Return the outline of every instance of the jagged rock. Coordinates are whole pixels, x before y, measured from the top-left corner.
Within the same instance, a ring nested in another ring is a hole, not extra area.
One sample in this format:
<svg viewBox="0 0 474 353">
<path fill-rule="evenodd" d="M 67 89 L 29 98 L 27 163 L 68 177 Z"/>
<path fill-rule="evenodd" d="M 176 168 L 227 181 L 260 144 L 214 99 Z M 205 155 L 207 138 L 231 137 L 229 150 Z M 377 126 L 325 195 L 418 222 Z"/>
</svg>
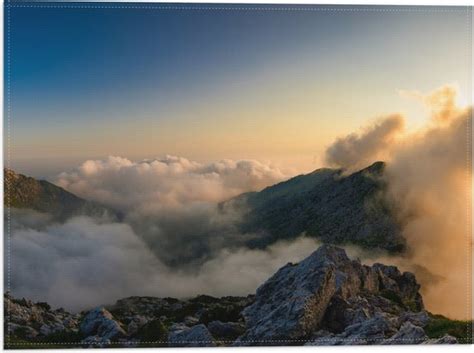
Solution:
<svg viewBox="0 0 474 353">
<path fill-rule="evenodd" d="M 248 342 L 267 344 L 281 340 L 300 340 L 323 328 L 336 334 L 334 341 L 336 345 L 339 339 L 365 343 L 386 338 L 396 333 L 400 323 L 397 318 L 406 310 L 420 311 L 424 306 L 418 291 L 420 287 L 411 273 L 400 273 L 396 267 L 376 264 L 371 267 L 363 265 L 358 261 L 350 260 L 342 249 L 329 245 L 324 245 L 297 265 L 289 264 L 283 267 L 257 290 L 255 302 L 242 312 L 246 322 L 247 330 L 237 341 L 235 345 L 244 345 Z"/>
<path fill-rule="evenodd" d="M 179 332 L 184 331 L 190 328 L 183 323 L 175 323 L 171 325 L 169 329 L 170 333 L 175 332 Z"/>
<path fill-rule="evenodd" d="M 99 307 L 86 313 L 78 325 L 80 315 L 73 315 L 62 309 L 52 310 L 47 303 L 34 303 L 26 299 L 15 299 L 5 294 L 5 307 L 11 318 L 6 324 L 6 332 L 16 338 L 30 342 L 41 341 L 59 332 L 64 333 L 68 343 L 80 342 L 84 347 L 105 347 L 113 345 L 126 347 L 167 345 L 188 347 L 226 345 L 278 345 L 283 344 L 302 345 L 416 344 L 457 343 L 457 339 L 449 335 L 429 340 L 424 330 L 434 317 L 424 310 L 417 282 L 411 273 L 402 273 L 395 267 L 378 264 L 367 266 L 348 258 L 344 250 L 325 244 L 299 264 L 288 264 L 280 269 L 258 289 L 255 296 L 215 298 L 204 294 L 188 300 L 181 300 L 170 298 L 136 297 L 125 298 L 106 308 Z"/>
<path fill-rule="evenodd" d="M 215 320 L 234 322 L 241 320 L 241 311 L 253 301 L 253 296 L 241 297 L 229 297 L 217 298 L 201 295 L 188 300 L 180 300 L 172 298 L 138 297 L 131 297 L 122 299 L 118 301 L 113 305 L 107 306 L 107 309 L 121 322 L 128 325 L 137 314 L 149 321 L 159 318 L 163 322 L 173 322 L 175 323 L 187 321 L 188 327 L 200 323 L 206 324 Z"/>
<path fill-rule="evenodd" d="M 407 321 L 399 328 L 396 327 L 396 320 L 378 313 L 375 317 L 360 323 L 349 326 L 343 333 L 335 335 L 330 332 L 322 330 L 315 333 L 313 336 L 305 345 L 353 345 L 378 344 L 392 345 L 395 344 L 420 344 L 428 339 L 423 329 Z"/>
<path fill-rule="evenodd" d="M 100 348 L 109 346 L 111 343 L 110 339 L 107 339 L 103 337 L 97 336 L 99 335 L 93 335 L 95 336 L 91 336 L 87 337 L 81 341 L 81 345 L 88 348 Z"/>
<path fill-rule="evenodd" d="M 136 315 L 129 319 L 129 322 L 127 326 L 127 335 L 132 336 L 137 333 L 139 329 L 145 325 L 146 325 L 149 320 L 146 318 L 140 315 Z"/>
<path fill-rule="evenodd" d="M 184 319 L 184 324 L 188 326 L 193 326 L 199 323 L 199 319 L 193 316 L 186 316 Z"/>
<path fill-rule="evenodd" d="M 377 314 L 372 318 L 365 321 L 348 326 L 345 330 L 339 337 L 343 339 L 347 342 L 354 342 L 350 344 L 358 344 L 379 343 L 388 336 L 396 331 L 394 324 L 387 316 L 381 314 Z"/>
<path fill-rule="evenodd" d="M 365 321 L 374 315 L 374 308 L 366 298 L 358 296 L 346 300 L 336 294 L 332 299 L 326 311 L 322 324 L 323 327 L 335 333 L 340 333 L 348 326 Z"/>
<path fill-rule="evenodd" d="M 385 268 L 379 264 L 370 267 L 362 265 L 357 261 L 350 260 L 342 249 L 327 245 L 323 245 L 311 255 L 297 265 L 289 264 L 282 268 L 258 289 L 255 303 L 245 309 L 243 313 L 248 329 L 239 342 L 258 340 L 279 340 L 298 339 L 307 336 L 320 327 L 327 308 L 331 306 L 334 310 L 329 310 L 327 322 L 336 321 L 342 326 L 333 328 L 337 331 L 342 331 L 347 325 L 355 324 L 370 317 L 370 308 L 368 304 L 366 308 L 356 304 L 357 310 L 346 310 L 352 305 L 347 301 L 362 292 L 378 292 L 380 288 L 384 289 L 390 285 L 390 289 L 395 293 L 411 299 L 419 287 L 410 276 L 400 274 L 396 268 Z M 414 284 L 414 288 L 410 288 L 410 284 Z"/>
<path fill-rule="evenodd" d="M 53 333 L 58 332 L 65 331 L 66 329 L 63 323 L 59 322 L 48 325 L 44 324 L 40 327 L 39 332 L 40 332 L 42 336 L 47 336 Z"/>
<path fill-rule="evenodd" d="M 397 331 L 393 324 L 393 322 L 388 318 L 380 314 L 378 314 L 372 318 L 365 321 L 348 326 L 343 333 L 336 335 L 331 333 L 327 334 L 327 331 L 319 331 L 304 345 L 354 345 L 377 344 L 381 343 L 390 335 Z"/>
<path fill-rule="evenodd" d="M 428 339 L 428 338 L 424 331 L 421 327 L 413 325 L 412 323 L 407 321 L 401 326 L 398 332 L 388 339 L 385 343 L 388 344 L 419 344 L 424 341 Z"/>
<path fill-rule="evenodd" d="M 236 338 L 240 335 L 244 333 L 245 329 L 244 325 L 240 323 L 230 322 L 222 322 L 218 320 L 208 323 L 208 329 L 214 337 L 216 337 L 224 339 L 228 339 L 232 340 Z"/>
<path fill-rule="evenodd" d="M 125 332 L 119 323 L 115 321 L 111 313 L 102 307 L 97 307 L 86 314 L 83 319 L 80 325 L 80 331 L 83 335 L 88 336 L 97 336 L 105 340 L 112 340 L 121 338 L 126 336 Z"/>
<path fill-rule="evenodd" d="M 400 323 L 408 322 L 412 323 L 412 324 L 423 328 L 427 325 L 430 320 L 430 318 L 428 314 L 425 310 L 423 310 L 419 312 L 403 312 L 400 316 Z"/>
<path fill-rule="evenodd" d="M 213 337 L 204 324 L 200 324 L 190 328 L 184 325 L 174 325 L 174 327 L 170 328 L 170 332 L 168 336 L 168 345 L 171 347 L 212 347 L 216 345 Z"/>
<path fill-rule="evenodd" d="M 71 314 L 62 309 L 52 310 L 48 304 L 44 303 L 33 303 L 32 301 L 24 299 L 15 299 L 7 293 L 4 296 L 4 301 L 5 313 L 8 313 L 6 322 L 8 333 L 23 338 L 27 338 L 44 337 L 57 332 L 76 332 L 78 329 L 78 315 Z"/>
<path fill-rule="evenodd" d="M 239 343 L 246 344 L 245 342 L 287 340 L 296 339 L 305 336 L 318 326 L 333 295 L 336 291 L 336 267 L 333 260 L 341 255 L 340 251 L 333 247 L 323 246 L 310 256 L 296 265 L 290 263 L 283 267 L 261 286 L 257 290 L 255 302 L 242 312 L 246 322 L 247 330 L 243 337 L 239 338 Z"/>
<path fill-rule="evenodd" d="M 419 292 L 420 286 L 417 282 L 415 277 L 412 273 L 408 272 L 401 273 L 395 266 L 388 266 L 381 264 L 374 264 L 372 268 L 378 274 L 379 282 L 379 289 L 385 296 L 392 296 L 397 299 L 410 310 L 414 311 L 418 311 L 422 310 L 424 306 L 423 303 L 422 298 Z"/>
<path fill-rule="evenodd" d="M 15 335 L 29 339 L 35 338 L 39 335 L 38 331 L 29 326 L 23 325 L 19 325 L 12 323 L 8 323 L 7 326 L 7 331 L 9 335 Z"/>
<path fill-rule="evenodd" d="M 457 344 L 458 342 L 458 341 L 455 337 L 451 336 L 448 334 L 447 334 L 440 338 L 430 339 L 429 339 L 421 343 L 424 344 Z"/>
</svg>

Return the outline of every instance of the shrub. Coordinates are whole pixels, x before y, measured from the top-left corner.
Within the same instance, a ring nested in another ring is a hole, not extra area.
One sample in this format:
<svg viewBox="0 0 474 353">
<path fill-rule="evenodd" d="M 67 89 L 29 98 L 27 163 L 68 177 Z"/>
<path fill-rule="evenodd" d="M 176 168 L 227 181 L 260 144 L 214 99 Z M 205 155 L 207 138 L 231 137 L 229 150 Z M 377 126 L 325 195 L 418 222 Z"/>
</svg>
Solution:
<svg viewBox="0 0 474 353">
<path fill-rule="evenodd" d="M 448 334 L 458 339 L 460 343 L 472 343 L 472 321 L 452 320 L 445 317 L 441 315 L 431 315 L 431 320 L 425 328 L 426 334 L 431 338 L 438 338 Z"/>
<path fill-rule="evenodd" d="M 168 331 L 165 325 L 158 319 L 149 322 L 141 328 L 135 336 L 137 338 L 141 340 L 140 347 L 154 347 L 166 345 L 168 335 Z"/>
</svg>

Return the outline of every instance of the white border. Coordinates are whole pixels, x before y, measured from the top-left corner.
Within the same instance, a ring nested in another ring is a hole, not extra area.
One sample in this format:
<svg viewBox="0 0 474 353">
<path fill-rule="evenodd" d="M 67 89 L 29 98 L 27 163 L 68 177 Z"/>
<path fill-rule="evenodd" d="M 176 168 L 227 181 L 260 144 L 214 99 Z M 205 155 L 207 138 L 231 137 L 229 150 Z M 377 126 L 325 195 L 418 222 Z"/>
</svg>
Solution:
<svg viewBox="0 0 474 353">
<path fill-rule="evenodd" d="M 474 352 L 474 345 L 458 345 L 448 346 L 442 345 L 420 346 L 405 345 L 407 346 L 353 346 L 325 347 L 244 347 L 206 348 L 160 348 L 170 352 L 183 353 L 193 351 L 214 353 L 235 352 L 255 353 L 266 352 L 280 352 L 295 353 L 300 351 L 309 352 L 317 350 L 328 352 L 341 352 L 349 350 L 353 352 L 383 352 L 387 350 L 394 353 L 399 352 L 410 352 L 414 350 L 437 352 L 444 352 L 448 350 L 454 352 Z M 203 1 L 195 0 L 161 0 L 162 3 L 207 3 L 250 4 L 254 3 L 269 4 L 312 4 L 335 5 L 424 5 L 473 6 L 474 2 L 470 0 L 400 0 L 382 1 L 360 0 L 356 1 L 344 0 L 329 0 L 325 1 L 303 0 L 296 1 L 286 0 L 259 0 L 255 1 L 249 0 L 238 0 L 234 1 L 224 0 L 207 0 Z M 3 157 L 3 126 L 5 109 L 4 94 L 4 69 L 0 73 L 0 96 L 2 120 L 0 127 L 0 152 Z M 4 58 L 4 14 L 3 7 L 4 1 L 1 1 L 2 5 L 0 12 L 0 65 L 3 69 Z M 3 296 L 4 278 L 4 259 L 3 255 L 4 241 L 0 241 L 0 286 Z M 3 351 L 4 334 L 3 317 L 4 306 L 2 301 L 0 308 L 0 350 Z M 94 1 L 103 3 L 112 2 L 125 2 L 148 3 L 159 2 L 151 0 L 108 0 L 104 1 Z M 70 349 L 40 349 L 39 352 L 58 352 L 83 351 L 82 347 Z M 107 351 L 117 351 L 123 353 L 137 352 L 138 349 L 123 348 L 108 348 Z M 474 51 L 471 43 L 471 68 L 474 68 Z M 139 350 L 147 351 L 161 349 L 159 348 L 140 348 Z M 4 230 L 3 215 L 0 219 L 0 229 Z M 471 104 L 474 103 L 474 90 L 471 89 Z M 21 350 L 21 352 L 38 352 L 38 348 L 33 350 Z M 0 190 L 1 201 L 3 199 L 3 187 Z M 0 205 L 1 214 L 3 214 L 3 200 Z M 49 2 L 59 2 L 62 0 L 49 0 Z M 0 177 L 3 185 L 3 172 Z M 89 2 L 83 0 L 73 2 Z M 3 158 L 1 158 L 1 163 L 3 169 Z M 11 1 L 18 3 L 23 1 Z M 474 82 L 473 77 L 470 82 Z"/>
</svg>

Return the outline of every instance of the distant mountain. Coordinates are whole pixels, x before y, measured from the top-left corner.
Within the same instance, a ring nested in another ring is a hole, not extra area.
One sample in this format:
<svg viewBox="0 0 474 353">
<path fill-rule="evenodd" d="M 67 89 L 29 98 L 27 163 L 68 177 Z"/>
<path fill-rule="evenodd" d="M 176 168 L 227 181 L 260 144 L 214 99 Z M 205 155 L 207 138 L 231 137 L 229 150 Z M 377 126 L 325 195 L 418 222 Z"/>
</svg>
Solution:
<svg viewBox="0 0 474 353">
<path fill-rule="evenodd" d="M 220 205 L 224 212 L 229 207 L 238 209 L 245 214 L 239 228 L 243 233 L 257 233 L 258 237 L 248 242 L 251 247 L 264 247 L 278 240 L 295 238 L 303 233 L 309 236 L 320 238 L 324 243 L 343 244 L 354 244 L 367 248 L 379 248 L 394 252 L 404 251 L 406 243 L 401 233 L 400 225 L 396 221 L 390 206 L 382 195 L 386 187 L 386 183 L 382 177 L 385 169 L 385 162 L 377 162 L 372 165 L 350 175 L 345 175 L 341 169 L 319 169 L 309 174 L 297 176 L 287 181 L 269 187 L 261 191 L 243 194 Z"/>
<path fill-rule="evenodd" d="M 42 180 L 37 180 L 31 177 L 16 173 L 12 170 L 8 169 L 4 169 L 4 206 L 23 209 L 31 209 L 52 215 L 57 220 L 64 220 L 74 215 L 102 216 L 107 215 L 116 218 L 118 213 L 110 209 L 93 202 L 85 200 L 49 182 Z"/>
<path fill-rule="evenodd" d="M 252 248 L 263 248 L 279 240 L 291 239 L 303 234 L 321 239 L 324 243 L 337 244 L 353 244 L 370 249 L 383 249 L 392 252 L 402 252 L 405 248 L 406 242 L 401 233 L 401 228 L 383 194 L 387 186 L 383 177 L 386 164 L 382 162 L 377 162 L 372 165 L 350 175 L 345 175 L 342 169 L 319 169 L 309 174 L 299 176 L 266 188 L 259 192 L 245 193 L 219 205 L 223 212 L 236 209 L 243 215 L 237 226 L 242 233 L 255 235 L 246 244 Z M 5 204 L 15 208 L 26 208 L 51 214 L 55 219 L 62 221 L 74 215 L 100 216 L 108 215 L 121 220 L 121 215 L 115 211 L 94 202 L 85 200 L 51 183 L 18 174 L 11 170 L 5 169 Z"/>
</svg>

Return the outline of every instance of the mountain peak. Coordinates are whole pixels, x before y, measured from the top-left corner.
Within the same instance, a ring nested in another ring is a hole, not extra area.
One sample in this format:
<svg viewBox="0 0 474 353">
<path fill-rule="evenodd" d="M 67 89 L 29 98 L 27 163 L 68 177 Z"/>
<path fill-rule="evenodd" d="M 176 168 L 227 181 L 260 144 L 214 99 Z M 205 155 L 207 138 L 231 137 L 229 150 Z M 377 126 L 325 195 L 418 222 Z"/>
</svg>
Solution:
<svg viewBox="0 0 474 353">
<path fill-rule="evenodd" d="M 382 178 L 386 164 L 381 160 L 367 167 L 346 176 L 341 169 L 320 169 L 308 174 L 300 175 L 255 193 L 245 194 L 237 198 L 237 204 L 243 204 L 244 214 L 241 229 L 244 233 L 260 235 L 251 242 L 250 247 L 264 247 L 278 240 L 294 238 L 302 234 L 321 239 L 324 243 L 337 244 L 351 243 L 366 248 L 381 248 L 395 253 L 405 250 L 405 242 L 388 201 L 378 196 L 386 189 L 386 183 Z"/>
<path fill-rule="evenodd" d="M 370 172 L 372 174 L 378 175 L 382 175 L 384 172 L 386 167 L 386 163 L 383 161 L 376 161 L 371 165 L 361 170 L 362 171 Z"/>
</svg>

